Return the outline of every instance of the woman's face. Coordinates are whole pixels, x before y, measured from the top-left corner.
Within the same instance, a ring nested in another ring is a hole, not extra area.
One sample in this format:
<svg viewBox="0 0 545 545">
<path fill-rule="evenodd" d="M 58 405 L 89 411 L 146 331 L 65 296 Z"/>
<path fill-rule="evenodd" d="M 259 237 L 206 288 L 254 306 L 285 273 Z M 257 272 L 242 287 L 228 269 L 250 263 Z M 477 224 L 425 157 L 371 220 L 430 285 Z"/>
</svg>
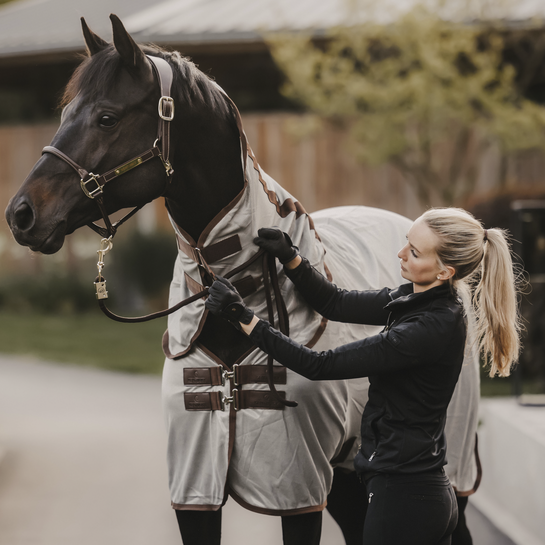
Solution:
<svg viewBox="0 0 545 545">
<path fill-rule="evenodd" d="M 422 218 L 418 218 L 413 224 L 407 235 L 407 244 L 397 253 L 401 263 L 401 273 L 402 277 L 409 281 L 413 282 L 415 294 L 442 284 L 451 276 L 449 272 L 439 266 L 438 259 L 435 249 L 438 243 L 438 239 L 434 233 L 429 228 Z"/>
</svg>

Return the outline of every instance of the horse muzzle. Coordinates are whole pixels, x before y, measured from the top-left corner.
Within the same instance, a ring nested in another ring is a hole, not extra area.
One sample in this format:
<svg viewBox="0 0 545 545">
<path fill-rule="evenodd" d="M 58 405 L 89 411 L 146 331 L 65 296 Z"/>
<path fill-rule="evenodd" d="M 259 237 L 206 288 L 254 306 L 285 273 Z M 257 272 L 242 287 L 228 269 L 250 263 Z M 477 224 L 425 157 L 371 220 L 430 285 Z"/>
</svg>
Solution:
<svg viewBox="0 0 545 545">
<path fill-rule="evenodd" d="M 63 246 L 67 228 L 65 220 L 57 221 L 37 222 L 37 216 L 36 211 L 32 203 L 24 197 L 15 196 L 10 202 L 6 210 L 5 215 L 8 224 L 17 243 L 21 245 L 29 247 L 32 251 L 48 254 L 56 253 Z M 44 228 L 38 229 L 40 223 L 46 225 L 47 229 Z"/>
</svg>

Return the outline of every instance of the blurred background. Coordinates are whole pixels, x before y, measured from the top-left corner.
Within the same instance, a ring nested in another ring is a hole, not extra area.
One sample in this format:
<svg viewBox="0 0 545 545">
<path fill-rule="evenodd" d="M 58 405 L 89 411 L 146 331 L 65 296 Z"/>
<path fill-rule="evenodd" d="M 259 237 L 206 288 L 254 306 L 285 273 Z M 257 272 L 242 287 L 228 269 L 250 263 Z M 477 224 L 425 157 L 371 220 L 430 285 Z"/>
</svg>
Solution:
<svg viewBox="0 0 545 545">
<path fill-rule="evenodd" d="M 391 0 L 379 3 L 365 0 L 173 0 L 151 3 L 137 0 L 0 0 L 0 207 L 3 211 L 56 131 L 60 117 L 58 105 L 64 87 L 85 51 L 78 18 L 84 16 L 93 31 L 110 41 L 109 13 L 116 13 L 138 43 L 153 43 L 182 52 L 225 89 L 240 109 L 248 139 L 262 167 L 297 198 L 309 213 L 327 207 L 358 204 L 384 208 L 415 219 L 429 206 L 460 206 L 471 211 L 488 226 L 510 229 L 527 285 L 520 306 L 527 321 L 521 365 L 510 379 L 481 378 L 482 396 L 508 396 L 513 403 L 505 417 L 521 423 L 531 414 L 530 435 L 540 446 L 527 448 L 540 454 L 545 442 L 542 402 L 545 386 L 545 6 L 539 0 L 451 0 L 435 1 Z M 91 230 L 81 230 L 69 237 L 60 253 L 50 256 L 35 255 L 15 243 L 3 218 L 0 227 L 0 353 L 146 375 L 160 375 L 163 359 L 160 340 L 166 320 L 131 326 L 110 322 L 96 310 L 93 284 L 99 239 Z M 142 313 L 165 307 L 176 246 L 163 202 L 155 201 L 142 210 L 116 237 L 114 250 L 105 260 L 112 308 L 123 313 Z M 544 523 L 523 508 L 528 535 L 502 527 L 519 544 L 545 543 Z M 506 521 L 510 500 L 501 505 L 481 504 L 481 510 Z M 512 489 L 495 490 L 491 478 L 487 496 L 508 497 Z M 528 501 L 545 512 L 544 498 Z M 499 474 L 510 471 L 496 459 Z"/>
</svg>

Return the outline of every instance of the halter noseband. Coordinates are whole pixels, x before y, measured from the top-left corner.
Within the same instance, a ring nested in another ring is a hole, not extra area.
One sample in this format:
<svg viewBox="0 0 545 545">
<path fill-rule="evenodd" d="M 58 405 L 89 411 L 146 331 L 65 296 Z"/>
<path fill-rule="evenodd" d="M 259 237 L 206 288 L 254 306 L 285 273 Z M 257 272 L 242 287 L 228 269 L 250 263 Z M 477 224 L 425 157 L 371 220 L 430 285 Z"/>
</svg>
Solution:
<svg viewBox="0 0 545 545">
<path fill-rule="evenodd" d="M 61 159 L 76 171 L 79 177 L 82 190 L 87 197 L 94 200 L 98 206 L 106 226 L 106 229 L 94 223 L 87 224 L 89 227 L 103 237 L 113 237 L 119 226 L 141 209 L 144 205 L 136 207 L 119 221 L 112 225 L 107 213 L 103 196 L 103 187 L 109 182 L 138 166 L 156 157 L 160 158 L 165 168 L 167 177 L 167 184 L 171 179 L 174 171 L 169 161 L 170 145 L 170 123 L 174 117 L 174 102 L 170 95 L 173 76 L 171 67 L 163 58 L 148 56 L 160 86 L 161 94 L 158 105 L 159 124 L 158 131 L 158 136 L 151 148 L 143 153 L 101 175 L 96 175 L 80 166 L 63 152 L 52 146 L 43 147 L 42 154 L 49 153 Z M 161 149 L 156 145 L 161 142 Z"/>
</svg>

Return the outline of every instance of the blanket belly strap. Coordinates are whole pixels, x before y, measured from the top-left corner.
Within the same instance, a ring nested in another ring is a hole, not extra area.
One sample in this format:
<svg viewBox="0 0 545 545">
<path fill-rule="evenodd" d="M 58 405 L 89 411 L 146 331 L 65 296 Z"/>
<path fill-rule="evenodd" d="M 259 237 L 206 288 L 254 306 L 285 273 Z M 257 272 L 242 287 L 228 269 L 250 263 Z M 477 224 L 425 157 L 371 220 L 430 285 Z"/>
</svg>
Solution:
<svg viewBox="0 0 545 545">
<path fill-rule="evenodd" d="M 183 373 L 184 385 L 220 386 L 225 384 L 225 374 L 221 367 L 210 367 L 184 368 Z M 235 365 L 233 368 L 233 378 L 235 386 L 250 384 L 268 384 L 267 365 Z M 281 366 L 273 366 L 273 379 L 275 384 L 286 384 L 286 368 Z"/>
<path fill-rule="evenodd" d="M 234 389 L 231 397 L 224 396 L 222 392 L 208 392 L 202 393 L 184 392 L 184 399 L 185 407 L 187 411 L 208 411 L 225 410 L 227 405 L 232 403 L 236 411 L 247 409 L 282 410 L 286 407 L 281 403 L 268 391 L 254 390 L 238 390 Z M 285 400 L 285 392 L 279 390 L 278 394 Z"/>
<path fill-rule="evenodd" d="M 222 373 L 222 369 L 218 366 L 214 367 L 202 368 L 183 368 L 183 375 L 184 385 L 197 385 L 216 386 L 223 385 L 224 381 Z"/>
</svg>

